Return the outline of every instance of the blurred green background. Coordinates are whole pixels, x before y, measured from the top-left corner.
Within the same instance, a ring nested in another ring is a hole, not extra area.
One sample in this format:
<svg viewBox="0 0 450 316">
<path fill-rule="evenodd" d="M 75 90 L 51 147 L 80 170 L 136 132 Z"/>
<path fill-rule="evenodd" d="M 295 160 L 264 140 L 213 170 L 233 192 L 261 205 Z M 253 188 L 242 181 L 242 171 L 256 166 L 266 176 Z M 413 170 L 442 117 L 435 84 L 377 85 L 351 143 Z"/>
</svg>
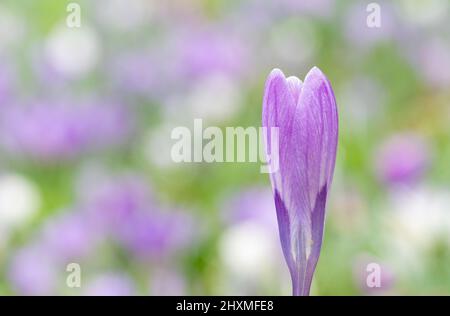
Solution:
<svg viewBox="0 0 450 316">
<path fill-rule="evenodd" d="M 4 1 L 0 5 L 0 295 L 290 295 L 290 280 L 279 245 L 275 213 L 268 176 L 259 172 L 260 163 L 174 163 L 170 157 L 172 129 L 177 126 L 192 127 L 194 118 L 202 118 L 205 126 L 260 126 L 264 80 L 274 67 L 301 78 L 316 64 L 329 78 L 335 91 L 340 117 L 340 134 L 335 177 L 328 204 L 324 242 L 312 289 L 312 295 L 450 295 L 450 23 L 448 0 L 416 1 L 375 1 L 376 7 L 367 7 L 371 1 L 295 0 L 268 1 L 186 0 L 158 1 L 134 0 L 71 1 L 81 8 L 80 28 L 67 26 L 69 1 L 41 0 Z M 381 270 L 381 287 L 372 287 L 366 282 L 371 273 L 368 263 L 377 263 Z M 81 269 L 81 283 L 73 288 L 71 262 Z M 379 25 L 367 24 L 379 12 Z"/>
</svg>

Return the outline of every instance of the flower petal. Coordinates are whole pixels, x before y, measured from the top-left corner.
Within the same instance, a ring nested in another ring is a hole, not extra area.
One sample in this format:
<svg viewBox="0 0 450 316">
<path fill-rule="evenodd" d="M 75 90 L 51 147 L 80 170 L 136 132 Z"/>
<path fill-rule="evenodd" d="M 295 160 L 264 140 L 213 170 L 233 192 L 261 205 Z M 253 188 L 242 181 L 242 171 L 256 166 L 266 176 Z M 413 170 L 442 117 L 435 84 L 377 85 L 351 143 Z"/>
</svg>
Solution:
<svg viewBox="0 0 450 316">
<path fill-rule="evenodd" d="M 303 84 L 297 77 L 286 78 L 280 70 L 273 70 L 267 81 L 263 105 L 263 127 L 279 127 L 279 169 L 275 174 L 271 174 L 271 179 L 274 192 L 282 247 L 291 275 L 294 286 L 294 294 L 304 295 L 308 294 L 312 278 L 319 255 L 322 242 L 326 199 L 333 175 L 336 156 L 338 133 L 338 118 L 335 98 L 330 83 L 322 72 L 314 66 L 307 75 Z M 271 151 L 270 142 L 266 142 L 266 150 Z"/>
<path fill-rule="evenodd" d="M 284 167 L 288 165 L 287 161 L 290 157 L 278 154 L 287 151 L 289 145 L 289 138 L 293 131 L 293 118 L 298 103 L 298 99 L 301 91 L 302 83 L 299 78 L 293 77 L 286 78 L 282 71 L 278 69 L 274 69 L 270 74 L 266 82 L 265 93 L 263 101 L 262 121 L 263 127 L 267 127 L 266 149 L 266 153 L 279 155 L 279 160 L 280 170 L 271 176 L 272 184 L 274 188 L 282 189 L 280 179 L 284 173 L 289 172 L 289 169 Z M 272 148 L 273 140 L 271 139 L 272 135 L 269 130 L 274 127 L 279 128 L 278 139 L 275 141 L 278 143 L 278 152 L 273 153 L 277 148 Z"/>
</svg>

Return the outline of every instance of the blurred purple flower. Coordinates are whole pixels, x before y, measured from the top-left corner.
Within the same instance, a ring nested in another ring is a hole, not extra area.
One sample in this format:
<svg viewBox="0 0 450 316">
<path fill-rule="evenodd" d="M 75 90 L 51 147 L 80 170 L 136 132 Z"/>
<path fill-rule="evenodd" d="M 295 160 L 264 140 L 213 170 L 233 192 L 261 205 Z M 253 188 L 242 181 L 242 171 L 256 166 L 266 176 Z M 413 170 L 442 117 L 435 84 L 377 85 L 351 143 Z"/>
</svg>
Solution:
<svg viewBox="0 0 450 316">
<path fill-rule="evenodd" d="M 48 254 L 47 250 L 41 246 L 31 245 L 19 250 L 13 255 L 8 273 L 9 279 L 14 290 L 21 295 L 50 295 L 54 294 L 57 277 L 57 267 L 47 254 Z"/>
<path fill-rule="evenodd" d="M 295 16 L 300 16 L 329 17 L 332 13 L 335 7 L 335 0 L 281 0 L 277 1 L 267 0 L 247 0 L 239 3 L 235 15 L 241 19 L 234 22 L 238 25 L 241 30 L 241 24 L 244 28 L 244 31 L 251 31 L 255 36 L 263 28 L 267 27 L 269 22 L 273 22 L 278 19 Z"/>
<path fill-rule="evenodd" d="M 98 236 L 96 228 L 92 224 L 87 216 L 82 212 L 69 212 L 52 219 L 43 227 L 42 236 L 42 243 L 45 244 L 49 252 L 49 255 L 53 256 L 54 260 L 66 263 L 71 261 L 78 260 L 78 261 L 90 254 L 94 250 Z"/>
<path fill-rule="evenodd" d="M 126 175 L 121 177 L 111 178 L 98 181 L 86 179 L 81 184 L 81 197 L 83 205 L 93 217 L 97 228 L 102 230 L 116 241 L 142 260 L 151 259 L 163 259 L 167 256 L 171 255 L 194 242 L 195 237 L 194 228 L 194 218 L 189 212 L 164 208 L 155 202 L 145 181 L 136 175 Z"/>
<path fill-rule="evenodd" d="M 171 91 L 179 78 L 173 63 L 164 63 L 166 59 L 174 60 L 173 52 L 159 46 L 157 51 L 149 51 L 129 53 L 118 57 L 112 62 L 111 69 L 111 75 L 115 84 L 119 87 L 121 91 L 125 91 L 132 94 L 152 99 L 158 99 L 164 96 Z"/>
<path fill-rule="evenodd" d="M 380 27 L 369 27 L 367 24 L 367 19 L 370 12 L 366 12 L 367 4 L 363 3 L 357 3 L 349 8 L 345 20 L 344 30 L 347 40 L 356 45 L 363 48 L 372 46 L 380 42 L 393 40 L 394 38 L 400 30 L 394 14 L 394 11 L 390 4 L 384 2 L 379 5 L 382 7 L 380 23 Z"/>
<path fill-rule="evenodd" d="M 146 54 L 140 56 L 138 55 L 126 56 L 117 61 L 115 66 L 117 74 L 123 87 L 133 92 L 144 93 L 159 83 L 157 71 L 157 63 L 152 61 L 153 60 Z"/>
<path fill-rule="evenodd" d="M 79 188 L 80 200 L 83 205 L 91 215 L 97 226 L 114 234 L 118 231 L 123 224 L 134 219 L 139 214 L 145 210 L 151 209 L 156 206 L 151 195 L 151 191 L 145 181 L 136 175 L 130 174 L 114 177 L 108 177 L 102 178 L 102 175 L 97 174 L 91 175 L 80 181 Z"/>
<path fill-rule="evenodd" d="M 430 162 L 430 150 L 424 139 L 417 135 L 411 134 L 399 134 L 388 139 L 380 145 L 376 153 L 376 169 L 378 176 L 383 182 L 391 184 L 411 184 L 420 179 L 424 174 Z"/>
<path fill-rule="evenodd" d="M 417 50 L 417 49 L 412 50 L 418 54 L 417 63 L 419 69 L 429 85 L 440 88 L 447 88 L 450 83 L 450 71 L 443 71 L 443 69 L 450 69 L 450 46 L 446 40 L 434 38 L 436 39 L 429 40 Z"/>
<path fill-rule="evenodd" d="M 319 256 L 322 242 L 326 201 L 333 175 L 336 156 L 338 133 L 338 117 L 334 93 L 328 80 L 318 68 L 314 67 L 307 74 L 303 83 L 296 77 L 285 78 L 284 74 L 278 69 L 273 70 L 267 79 L 263 103 L 262 125 L 268 128 L 278 127 L 279 131 L 279 169 L 270 175 L 273 189 L 281 242 L 284 255 L 291 273 L 294 295 L 308 295 L 313 275 Z M 273 154 L 272 141 L 269 136 L 266 141 L 266 152 Z"/>
<path fill-rule="evenodd" d="M 89 296 L 131 296 L 135 294 L 135 286 L 132 280 L 127 276 L 123 274 L 117 273 L 109 273 L 97 277 L 90 281 L 87 288 L 83 294 Z"/>
<path fill-rule="evenodd" d="M 192 217 L 185 212 L 177 211 L 169 211 L 151 210 L 147 212 L 141 212 L 132 217 L 127 221 L 123 223 L 117 233 L 118 237 L 125 247 L 131 251 L 139 258 L 143 260 L 162 260 L 167 257 L 178 253 L 187 247 L 191 247 L 195 240 L 194 227 L 194 221 Z"/>
<path fill-rule="evenodd" d="M 353 268 L 353 276 L 356 284 L 364 294 L 374 295 L 375 294 L 385 294 L 392 289 L 395 283 L 395 277 L 394 273 L 389 265 L 385 263 L 380 263 L 379 260 L 368 255 L 360 255 L 355 261 Z"/>
<path fill-rule="evenodd" d="M 37 84 L 42 84 L 45 88 L 58 89 L 63 89 L 63 86 L 71 83 L 69 78 L 65 77 L 56 71 L 52 66 L 50 62 L 39 49 L 34 49 L 31 54 L 30 62 L 33 73 L 36 78 Z"/>
<path fill-rule="evenodd" d="M 14 80 L 13 79 L 13 74 L 9 66 L 5 65 L 4 66 L 3 60 L 0 64 L 0 106 L 3 107 L 5 102 L 9 100 L 12 94 L 13 84 Z"/>
<path fill-rule="evenodd" d="M 301 0 L 303 1 L 295 0 L 281 0 L 280 2 L 284 7 L 288 14 L 297 13 L 301 13 L 302 15 L 307 14 L 324 17 L 331 15 L 332 12 L 335 6 L 335 0 Z"/>
<path fill-rule="evenodd" d="M 196 83 L 197 80 L 214 75 L 229 76 L 235 80 L 245 73 L 248 65 L 248 50 L 241 37 L 228 30 L 223 30 L 219 27 L 209 25 L 205 27 L 201 21 L 192 24 L 190 23 L 174 24 L 170 26 L 171 31 L 167 34 L 166 38 L 159 41 L 156 47 L 151 46 L 144 49 L 123 54 L 111 62 L 111 75 L 115 84 L 127 92 L 143 97 L 161 99 L 173 94 L 174 90 L 181 91 L 191 88 L 186 82 Z"/>
<path fill-rule="evenodd" d="M 243 73 L 245 70 L 247 62 L 245 46 L 238 37 L 229 35 L 218 30 L 190 30 L 185 33 L 175 45 L 174 49 L 179 52 L 180 56 L 178 58 L 177 63 L 180 73 L 184 78 L 197 79 L 202 76 L 214 74 L 218 73 L 235 77 Z"/>
<path fill-rule="evenodd" d="M 235 32 L 238 37 L 245 41 L 247 47 L 251 47 L 261 40 L 261 36 L 265 36 L 266 32 L 278 17 L 279 10 L 274 9 L 274 1 L 251 0 L 246 1 L 242 1 L 234 7 L 235 9 L 229 15 L 225 17 L 224 24 L 226 24 L 229 32 Z"/>
<path fill-rule="evenodd" d="M 159 269 L 153 272 L 150 282 L 150 295 L 159 296 L 175 296 L 186 295 L 186 281 L 183 276 L 176 271 L 165 269 Z"/>
<path fill-rule="evenodd" d="M 256 221 L 261 224 L 270 229 L 273 228 L 277 231 L 277 225 L 276 218 L 274 215 L 273 195 L 270 189 L 259 187 L 254 187 L 239 193 L 226 201 L 223 208 L 223 215 L 225 223 L 234 224 L 246 221 Z"/>
<path fill-rule="evenodd" d="M 37 103 L 26 106 L 13 106 L 3 109 L 0 122 L 1 140 L 2 145 L 12 153 L 29 155 L 33 158 L 44 161 L 71 159 L 86 151 L 116 144 L 124 141 L 131 127 L 131 118 L 128 113 L 123 107 L 111 104 L 78 104 L 59 102 L 50 102 L 48 103 Z"/>
</svg>

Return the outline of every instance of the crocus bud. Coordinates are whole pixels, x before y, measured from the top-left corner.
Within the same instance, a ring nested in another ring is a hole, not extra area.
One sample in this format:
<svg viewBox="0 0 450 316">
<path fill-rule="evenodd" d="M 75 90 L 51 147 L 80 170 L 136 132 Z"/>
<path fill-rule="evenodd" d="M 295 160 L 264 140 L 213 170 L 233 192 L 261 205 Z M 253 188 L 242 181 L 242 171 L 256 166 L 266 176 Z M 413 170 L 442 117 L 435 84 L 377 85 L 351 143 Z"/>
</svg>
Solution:
<svg viewBox="0 0 450 316">
<path fill-rule="evenodd" d="M 316 265 L 319 257 L 323 235 L 326 200 L 332 180 L 336 157 L 338 134 L 338 117 L 335 97 L 329 81 L 319 69 L 314 67 L 307 74 L 303 83 L 296 77 L 287 77 L 278 69 L 274 69 L 267 79 L 263 103 L 262 123 L 267 129 L 278 128 L 279 167 L 277 171 L 270 174 L 276 209 L 281 243 L 284 255 L 290 272 L 293 285 L 293 295 L 308 295 Z M 271 152 L 270 139 L 266 138 L 266 154 Z"/>
</svg>

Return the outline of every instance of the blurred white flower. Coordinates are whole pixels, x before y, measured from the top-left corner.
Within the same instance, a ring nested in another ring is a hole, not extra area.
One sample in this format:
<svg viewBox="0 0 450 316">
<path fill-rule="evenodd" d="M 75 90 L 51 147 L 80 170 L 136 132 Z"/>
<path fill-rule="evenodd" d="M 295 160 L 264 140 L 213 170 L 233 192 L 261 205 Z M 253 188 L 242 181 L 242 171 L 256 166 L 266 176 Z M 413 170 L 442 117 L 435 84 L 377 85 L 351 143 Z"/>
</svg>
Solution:
<svg viewBox="0 0 450 316">
<path fill-rule="evenodd" d="M 278 237 L 266 224 L 253 220 L 246 220 L 235 224 L 226 230 L 221 239 L 218 246 L 220 260 L 225 268 L 221 275 L 220 285 L 217 291 L 223 295 L 256 295 L 264 295 L 276 293 L 282 293 L 286 295 L 291 292 L 290 286 L 288 270 L 285 265 Z"/>
<path fill-rule="evenodd" d="M 214 124 L 218 124 L 232 118 L 239 110 L 242 103 L 242 92 L 238 83 L 230 77 L 216 72 L 215 73 L 205 76 L 198 80 L 183 93 L 166 98 L 163 110 L 164 121 L 169 122 L 174 125 L 192 126 L 193 120 L 199 118 L 207 123 Z M 208 127 L 205 124 L 204 128 Z"/>
<path fill-rule="evenodd" d="M 448 0 L 429 0 L 425 1 L 421 0 L 402 0 L 398 3 L 401 11 L 399 16 L 403 17 L 407 22 L 423 26 L 427 26 L 437 24 L 442 21 L 444 21 L 449 12 L 450 4 Z"/>
<path fill-rule="evenodd" d="M 437 241 L 446 242 L 450 245 L 450 191 L 423 187 L 414 189 L 406 189 L 395 192 L 390 201 L 390 212 L 383 217 L 386 227 L 388 227 L 390 233 L 386 235 L 386 242 L 388 245 L 388 251 L 395 261 L 401 267 L 408 266 L 409 269 L 417 269 L 420 267 L 419 263 L 424 261 L 419 259 L 421 255 L 432 247 Z"/>
<path fill-rule="evenodd" d="M 278 61 L 276 67 L 299 69 L 304 68 L 315 54 L 317 50 L 317 33 L 313 24 L 310 20 L 307 19 L 291 18 L 278 25 L 276 25 L 270 35 L 268 51 L 270 51 L 269 60 L 269 64 L 274 60 Z"/>
<path fill-rule="evenodd" d="M 23 37 L 25 29 L 24 20 L 13 12 L 8 9 L 4 7 L 0 6 L 0 51 L 8 50 L 9 49 L 16 44 L 21 42 L 21 40 Z"/>
<path fill-rule="evenodd" d="M 279 239 L 278 226 L 274 204 L 272 190 L 266 187 L 255 186 L 250 188 L 241 188 L 225 199 L 221 210 L 226 227 L 218 245 L 219 258 L 224 267 L 218 291 L 224 295 L 271 295 L 283 293 L 287 294 L 291 292 L 289 271 L 285 263 Z"/>
<path fill-rule="evenodd" d="M 335 177 L 335 189 L 331 192 L 329 205 L 333 205 L 333 210 L 328 214 L 329 222 L 339 230 L 339 234 L 343 236 L 346 235 L 353 235 L 357 232 L 361 232 L 366 229 L 367 216 L 369 207 L 366 196 L 361 191 L 356 184 L 350 182 L 346 183 L 337 177 Z"/>
<path fill-rule="evenodd" d="M 46 57 L 48 62 L 54 69 L 58 73 L 69 78 L 78 78 L 87 74 L 95 68 L 100 59 L 101 49 L 98 37 L 94 30 L 84 25 L 80 28 L 69 28 L 64 25 L 59 25 L 52 31 L 47 40 L 45 48 Z"/>
<path fill-rule="evenodd" d="M 9 240 L 9 234 L 5 231 L 7 230 L 3 229 L 0 225 L 0 263 L 2 263 L 2 260 L 5 258 L 4 253 L 4 252 Z"/>
<path fill-rule="evenodd" d="M 238 86 L 232 79 L 222 75 L 217 74 L 208 76 L 197 83 L 188 95 L 187 99 L 179 101 L 184 102 L 178 105 L 181 106 L 186 106 L 193 118 L 201 118 L 208 121 L 218 122 L 231 118 L 238 110 L 241 103 L 241 94 Z"/>
<path fill-rule="evenodd" d="M 171 126 L 168 124 L 164 124 L 154 129 L 149 130 L 144 134 L 143 143 L 143 153 L 148 162 L 156 165 L 161 168 L 165 168 L 172 167 L 176 166 L 171 157 L 171 150 L 173 145 L 177 141 L 171 139 L 171 135 L 172 129 L 176 126 Z"/>
<path fill-rule="evenodd" d="M 36 213 L 40 206 L 40 195 L 37 188 L 29 179 L 17 174 L 4 174 L 0 176 L 0 226 L 6 229 L 16 227 L 22 224 Z"/>
<path fill-rule="evenodd" d="M 353 78 L 345 83 L 343 87 L 337 91 L 337 96 L 341 104 L 347 104 L 341 111 L 341 118 L 345 126 L 348 126 L 358 132 L 362 132 L 367 131 L 371 122 L 382 115 L 385 109 L 384 108 L 385 92 L 380 85 L 371 78 L 358 76 Z"/>
<path fill-rule="evenodd" d="M 274 254 L 279 246 L 264 227 L 250 221 L 247 221 L 233 226 L 226 231 L 221 240 L 219 246 L 220 256 L 227 269 L 234 275 L 245 278 L 257 278 L 270 270 L 274 263 Z"/>
<path fill-rule="evenodd" d="M 142 25 L 150 19 L 156 3 L 151 1 L 143 0 L 129 0 L 125 1 L 121 0 L 97 0 L 96 3 L 97 11 L 97 15 L 100 21 L 104 23 L 108 28 L 125 31 L 128 30 L 132 30 Z"/>
</svg>

